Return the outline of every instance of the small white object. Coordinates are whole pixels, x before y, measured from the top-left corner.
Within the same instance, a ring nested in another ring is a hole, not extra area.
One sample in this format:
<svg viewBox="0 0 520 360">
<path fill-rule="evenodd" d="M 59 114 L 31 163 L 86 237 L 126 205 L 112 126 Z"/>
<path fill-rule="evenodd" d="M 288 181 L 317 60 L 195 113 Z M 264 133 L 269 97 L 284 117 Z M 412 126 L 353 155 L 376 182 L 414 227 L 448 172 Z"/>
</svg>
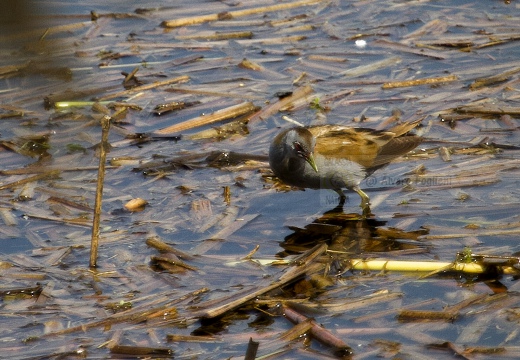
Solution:
<svg viewBox="0 0 520 360">
<path fill-rule="evenodd" d="M 359 39 L 361 40 L 356 40 L 355 43 L 356 47 L 361 48 L 365 48 L 367 44 L 368 43 L 364 40 L 363 40 Z"/>
</svg>

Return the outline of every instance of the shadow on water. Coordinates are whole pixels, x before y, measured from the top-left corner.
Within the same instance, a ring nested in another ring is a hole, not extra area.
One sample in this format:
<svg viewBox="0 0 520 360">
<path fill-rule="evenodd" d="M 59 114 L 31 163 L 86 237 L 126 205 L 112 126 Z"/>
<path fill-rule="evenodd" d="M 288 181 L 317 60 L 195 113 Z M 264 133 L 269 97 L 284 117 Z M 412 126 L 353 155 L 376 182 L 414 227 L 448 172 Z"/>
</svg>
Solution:
<svg viewBox="0 0 520 360">
<path fill-rule="evenodd" d="M 287 235 L 280 245 L 284 250 L 277 255 L 283 257 L 304 252 L 319 243 L 327 243 L 329 252 L 344 256 L 361 255 L 368 255 L 372 253 L 387 253 L 397 251 L 410 251 L 414 253 L 427 252 L 429 248 L 417 239 L 422 235 L 426 235 L 429 231 L 422 228 L 411 231 L 405 231 L 396 228 L 386 227 L 386 221 L 379 220 L 375 217 L 364 218 L 356 213 L 345 213 L 340 209 L 336 208 L 326 212 L 321 216 L 302 228 L 289 226 L 293 233 Z"/>
</svg>

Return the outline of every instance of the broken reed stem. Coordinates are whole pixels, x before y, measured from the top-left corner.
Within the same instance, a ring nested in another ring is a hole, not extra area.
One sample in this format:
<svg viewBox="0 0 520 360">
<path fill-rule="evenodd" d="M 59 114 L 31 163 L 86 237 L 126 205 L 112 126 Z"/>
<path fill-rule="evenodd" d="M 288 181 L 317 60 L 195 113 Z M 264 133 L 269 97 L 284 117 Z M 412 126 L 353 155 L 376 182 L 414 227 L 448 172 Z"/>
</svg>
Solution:
<svg viewBox="0 0 520 360">
<path fill-rule="evenodd" d="M 509 275 L 518 275 L 519 271 L 514 267 L 507 265 L 480 264 L 477 262 L 463 263 L 465 262 L 448 262 L 426 261 L 400 260 L 387 260 L 383 259 L 367 260 L 366 259 L 350 259 L 350 270 L 369 271 L 388 271 L 411 272 L 433 272 L 452 271 L 470 274 L 480 274 L 489 273 L 490 269 L 498 269 L 501 273 Z M 285 262 L 277 261 L 277 265 Z M 515 229 L 515 233 L 519 231 Z M 266 261 L 264 264 L 270 263 Z"/>
<path fill-rule="evenodd" d="M 102 195 L 104 182 L 105 168 L 106 156 L 110 123 L 111 117 L 106 115 L 101 118 L 102 136 L 100 147 L 99 163 L 98 172 L 96 194 L 93 220 L 91 244 L 90 261 L 89 266 L 94 269 L 97 265 L 97 256 L 98 252 L 100 220 L 101 215 Z"/>
<path fill-rule="evenodd" d="M 117 344 L 109 347 L 111 354 L 124 355 L 132 355 L 136 357 L 146 356 L 147 357 L 154 357 L 158 356 L 163 357 L 173 357 L 173 350 L 168 348 L 138 346 L 121 345 Z"/>
<path fill-rule="evenodd" d="M 171 92 L 177 92 L 191 94 L 210 96 L 219 97 L 223 97 L 243 99 L 254 100 L 259 100 L 263 99 L 262 97 L 243 94 L 235 94 L 227 92 L 206 91 L 202 90 L 198 90 L 182 88 L 169 88 L 164 91 Z"/>
<path fill-rule="evenodd" d="M 255 341 L 250 337 L 244 360 L 255 360 L 256 358 L 258 348 L 260 343 Z"/>
<path fill-rule="evenodd" d="M 465 308 L 476 303 L 482 302 L 489 298 L 490 295 L 486 294 L 478 294 L 470 298 L 462 301 L 454 305 L 445 307 L 442 311 L 415 310 L 409 309 L 401 309 L 398 315 L 398 321 L 421 321 L 425 320 L 438 321 L 438 320 L 445 321 L 453 321 L 457 319 L 460 315 L 460 311 Z"/>
<path fill-rule="evenodd" d="M 511 76 L 519 72 L 520 72 L 520 66 L 511 70 L 506 71 L 499 74 L 487 77 L 481 78 L 477 78 L 469 87 L 470 90 L 476 90 L 483 87 L 492 85 L 509 80 Z"/>
<path fill-rule="evenodd" d="M 106 95 L 96 100 L 101 101 L 129 95 L 134 94 L 141 91 L 144 91 L 171 84 L 176 83 L 181 83 L 189 81 L 189 76 L 185 75 L 163 81 L 159 81 L 149 84 L 138 86 L 131 89 L 122 91 L 112 94 Z"/>
<path fill-rule="evenodd" d="M 161 252 L 167 253 L 171 253 L 179 257 L 179 258 L 183 258 L 189 260 L 193 259 L 194 257 L 189 254 L 176 249 L 171 246 L 167 244 L 157 237 L 151 237 L 146 239 L 146 243 L 147 245 L 156 249 Z"/>
<path fill-rule="evenodd" d="M 11 34 L 6 35 L 2 34 L 0 36 L 0 41 L 13 41 L 19 39 L 23 39 L 34 38 L 38 37 L 41 39 L 46 36 L 64 32 L 68 33 L 87 27 L 91 27 L 95 24 L 91 21 L 87 21 L 85 22 L 81 22 L 69 24 L 55 26 L 44 28 L 40 28 L 33 30 L 22 31 Z"/>
<path fill-rule="evenodd" d="M 288 106 L 296 101 L 308 96 L 313 93 L 312 87 L 308 85 L 305 85 L 294 90 L 290 96 L 285 97 L 274 103 L 268 106 L 256 113 L 249 119 L 249 124 L 260 120 L 265 120 L 272 116 L 283 108 Z"/>
<path fill-rule="evenodd" d="M 252 8 L 221 13 L 216 13 L 199 16 L 187 17 L 174 20 L 165 21 L 161 24 L 166 27 L 176 27 L 193 25 L 211 21 L 214 21 L 239 17 L 269 12 L 279 11 L 294 8 L 296 7 L 312 5 L 324 0 L 303 0 L 290 3 L 284 3 L 275 5 Z"/>
<path fill-rule="evenodd" d="M 447 321 L 451 322 L 455 320 L 459 316 L 458 312 L 444 311 L 438 311 L 416 310 L 403 310 L 398 313 L 397 319 L 402 322 L 409 321 L 423 321 L 427 320 L 432 321 Z"/>
<path fill-rule="evenodd" d="M 181 36 L 177 36 L 176 39 L 181 40 L 197 40 L 216 41 L 232 39 L 241 39 L 245 38 L 249 39 L 253 37 L 253 31 L 238 31 L 236 32 L 221 33 L 203 34 L 185 35 Z"/>
<path fill-rule="evenodd" d="M 353 270 L 372 271 L 401 271 L 406 272 L 410 271 L 415 272 L 456 271 L 471 274 L 482 274 L 488 272 L 488 268 L 477 263 L 446 262 L 424 261 L 411 261 L 389 260 L 374 260 L 352 259 L 351 262 Z M 501 266 L 501 271 L 505 274 L 518 274 L 517 270 L 509 266 Z"/>
<path fill-rule="evenodd" d="M 520 107 L 508 106 L 498 106 L 494 104 L 486 104 L 484 105 L 466 105 L 460 106 L 454 109 L 455 112 L 463 114 L 482 115 L 503 115 L 520 116 Z"/>
<path fill-rule="evenodd" d="M 159 301 L 163 301 L 164 297 L 155 297 L 158 299 L 132 308 L 124 311 L 109 315 L 103 318 L 86 323 L 42 334 L 39 338 L 44 338 L 79 332 L 83 332 L 98 327 L 105 327 L 124 322 L 130 322 L 139 323 L 156 318 L 163 318 L 166 316 L 176 315 L 177 311 L 174 305 L 191 298 L 195 298 L 208 291 L 208 288 L 201 288 L 169 301 L 171 294 L 168 295 L 167 302 L 161 305 L 156 305 Z"/>
<path fill-rule="evenodd" d="M 448 76 L 432 78 L 419 79 L 404 81 L 397 81 L 384 83 L 382 86 L 383 89 L 389 89 L 403 87 L 417 86 L 424 85 L 428 85 L 441 83 L 455 81 L 459 78 L 455 75 L 450 75 Z"/>
<path fill-rule="evenodd" d="M 209 115 L 200 116 L 162 129 L 157 130 L 154 134 L 166 134 L 179 133 L 183 131 L 198 127 L 233 118 L 255 111 L 258 108 L 250 102 L 246 102 L 216 111 Z"/>
<path fill-rule="evenodd" d="M 247 302 L 267 292 L 283 286 L 301 276 L 305 274 L 312 274 L 318 272 L 323 271 L 325 265 L 314 263 L 307 267 L 301 266 L 297 267 L 293 267 L 278 280 L 265 286 L 260 283 L 258 287 L 244 289 L 244 290 L 223 299 L 212 308 L 198 310 L 193 313 L 191 317 L 198 318 L 200 317 L 210 319 L 218 317 L 229 311 L 241 306 Z M 198 304 L 199 308 L 204 304 Z M 238 297 L 235 299 L 229 299 L 233 297 Z"/>
<path fill-rule="evenodd" d="M 186 263 L 173 254 L 170 254 L 170 257 L 162 256 L 152 256 L 151 259 L 152 263 L 159 263 L 163 262 L 172 266 L 178 266 L 188 270 L 195 271 L 199 270 L 197 268 Z"/>
<path fill-rule="evenodd" d="M 0 175 L 18 175 L 34 173 L 44 173 L 48 175 L 46 176 L 53 177 L 59 175 L 60 172 L 87 171 L 97 170 L 99 167 L 90 166 L 71 168 L 54 168 L 54 169 L 50 166 L 45 167 L 41 166 L 42 167 L 36 167 L 26 168 L 7 170 L 0 170 Z M 36 178 L 27 178 L 29 179 L 18 180 L 20 181 L 0 186 L 0 190 L 4 190 L 7 185 L 13 187 L 33 181 L 40 180 Z M 109 166 L 108 169 L 113 169 L 118 168 L 118 166 Z M 42 179 L 46 177 L 44 176 Z"/>
<path fill-rule="evenodd" d="M 308 321 L 312 326 L 310 327 L 310 331 L 313 337 L 314 338 L 319 341 L 323 344 L 333 347 L 335 349 L 335 353 L 340 353 L 346 355 L 352 355 L 352 348 L 349 346 L 341 339 L 319 324 L 315 321 L 304 316 L 288 306 L 283 306 L 283 311 L 284 315 L 287 319 L 293 323 L 298 324 Z"/>
<path fill-rule="evenodd" d="M 401 62 L 401 58 L 396 56 L 397 57 L 393 57 L 377 61 L 366 65 L 362 65 L 352 68 L 346 70 L 339 73 L 339 75 L 351 77 L 356 77 L 371 73 L 377 70 L 392 66 Z"/>
<path fill-rule="evenodd" d="M 61 170 L 49 170 L 51 171 L 46 171 L 40 174 L 36 175 L 23 179 L 19 180 L 0 186 L 0 190 L 3 190 L 12 188 L 29 183 L 38 181 L 44 179 L 51 178 L 55 178 L 59 175 L 60 171 Z M 1 173 L 5 175 L 7 174 L 5 173 Z"/>
<path fill-rule="evenodd" d="M 290 267 L 287 271 L 283 272 L 279 278 L 265 285 L 261 284 L 251 288 L 246 288 L 232 295 L 211 302 L 211 305 L 197 304 L 192 314 L 193 319 L 201 317 L 208 319 L 215 318 L 222 315 L 226 312 L 236 308 L 253 299 L 263 294 L 279 287 L 282 287 L 305 274 L 312 274 L 324 270 L 324 264 L 313 262 L 316 258 L 327 250 L 327 244 L 320 244 L 309 250 L 301 256 L 299 261 L 296 266 Z"/>
<path fill-rule="evenodd" d="M 398 51 L 415 54 L 417 55 L 430 57 L 442 60 L 447 58 L 447 54 L 438 54 L 440 53 L 432 50 L 421 49 L 403 44 L 380 39 L 373 42 L 375 43 L 373 44 L 383 47 Z"/>
</svg>

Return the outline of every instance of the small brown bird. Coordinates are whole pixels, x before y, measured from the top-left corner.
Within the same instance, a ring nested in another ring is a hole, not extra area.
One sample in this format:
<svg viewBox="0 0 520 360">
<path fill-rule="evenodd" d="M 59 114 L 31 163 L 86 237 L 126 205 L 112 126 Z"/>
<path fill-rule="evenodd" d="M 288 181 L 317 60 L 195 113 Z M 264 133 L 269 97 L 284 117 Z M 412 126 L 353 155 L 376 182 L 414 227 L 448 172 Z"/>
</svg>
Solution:
<svg viewBox="0 0 520 360">
<path fill-rule="evenodd" d="M 275 175 L 286 184 L 303 188 L 322 189 L 332 189 L 340 195 L 340 207 L 344 204 L 346 197 L 341 189 L 345 188 L 353 190 L 361 196 L 361 206 L 364 216 L 370 215 L 370 200 L 367 194 L 360 189 L 359 184 L 376 170 L 383 167 L 396 158 L 410 151 L 420 144 L 423 139 L 419 136 L 406 134 L 419 124 L 420 121 L 402 123 L 384 131 L 365 128 L 356 128 L 339 125 L 323 125 L 291 128 L 282 131 L 272 141 L 269 152 L 269 163 Z"/>
</svg>

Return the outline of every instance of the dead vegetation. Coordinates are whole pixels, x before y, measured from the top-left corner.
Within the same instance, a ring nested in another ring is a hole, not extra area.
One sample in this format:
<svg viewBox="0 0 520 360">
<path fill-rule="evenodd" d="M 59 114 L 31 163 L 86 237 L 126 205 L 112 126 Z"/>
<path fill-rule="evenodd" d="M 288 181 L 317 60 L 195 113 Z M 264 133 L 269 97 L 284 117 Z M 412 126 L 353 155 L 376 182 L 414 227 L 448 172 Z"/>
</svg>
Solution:
<svg viewBox="0 0 520 360">
<path fill-rule="evenodd" d="M 518 237 L 520 231 L 518 183 L 519 153 L 519 26 L 515 3 L 356 2 L 347 4 L 321 0 L 262 3 L 247 0 L 240 2 L 178 2 L 155 8 L 130 9 L 126 3 L 111 3 L 111 12 L 102 12 L 101 2 L 86 5 L 55 1 L 42 14 L 31 14 L 0 35 L 5 55 L 0 58 L 0 219 L 0 278 L 0 352 L 11 359 L 139 358 L 300 358 L 515 358 L 519 356 Z M 266 157 L 269 142 L 280 127 L 290 126 L 282 115 L 304 124 L 341 123 L 381 128 L 395 121 L 424 118 L 419 133 L 427 139 L 422 147 L 364 181 L 372 200 L 373 219 L 361 219 L 354 204 L 338 212 L 336 194 L 323 191 L 299 191 L 278 183 L 268 168 Z"/>
</svg>

